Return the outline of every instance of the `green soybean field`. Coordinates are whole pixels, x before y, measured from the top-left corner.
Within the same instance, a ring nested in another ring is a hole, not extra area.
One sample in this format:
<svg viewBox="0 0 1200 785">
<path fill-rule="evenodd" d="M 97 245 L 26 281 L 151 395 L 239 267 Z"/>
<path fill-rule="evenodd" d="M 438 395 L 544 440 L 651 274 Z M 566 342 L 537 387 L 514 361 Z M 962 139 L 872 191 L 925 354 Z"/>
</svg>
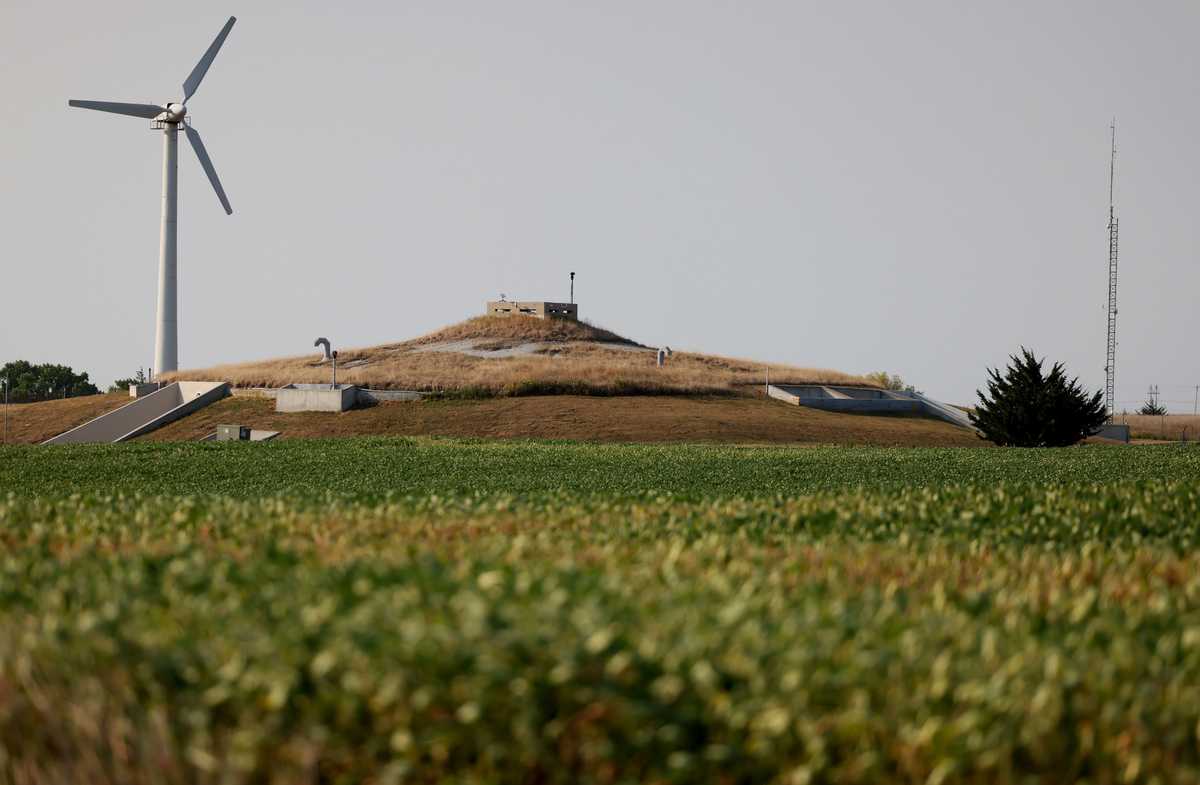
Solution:
<svg viewBox="0 0 1200 785">
<path fill-rule="evenodd" d="M 1172 446 L 1071 448 L 1065 450 L 663 447 L 372 438 L 259 444 L 161 444 L 0 449 L 0 783 L 1186 783 L 1200 781 L 1200 449 Z"/>
</svg>

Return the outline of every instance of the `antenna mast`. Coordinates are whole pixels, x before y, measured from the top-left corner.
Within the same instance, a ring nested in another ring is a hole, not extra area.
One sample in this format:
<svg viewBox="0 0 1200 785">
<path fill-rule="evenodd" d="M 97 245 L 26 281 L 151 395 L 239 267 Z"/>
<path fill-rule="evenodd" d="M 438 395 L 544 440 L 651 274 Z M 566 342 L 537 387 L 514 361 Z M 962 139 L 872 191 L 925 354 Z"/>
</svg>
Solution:
<svg viewBox="0 0 1200 785">
<path fill-rule="evenodd" d="M 1106 390 L 1105 403 L 1110 423 L 1115 413 L 1114 388 L 1116 336 L 1118 253 L 1118 221 L 1115 214 L 1114 199 L 1115 159 L 1116 152 L 1115 141 L 1115 117 L 1111 129 L 1110 182 L 1110 211 L 1108 228 L 1109 236 L 1107 323 Z"/>
</svg>

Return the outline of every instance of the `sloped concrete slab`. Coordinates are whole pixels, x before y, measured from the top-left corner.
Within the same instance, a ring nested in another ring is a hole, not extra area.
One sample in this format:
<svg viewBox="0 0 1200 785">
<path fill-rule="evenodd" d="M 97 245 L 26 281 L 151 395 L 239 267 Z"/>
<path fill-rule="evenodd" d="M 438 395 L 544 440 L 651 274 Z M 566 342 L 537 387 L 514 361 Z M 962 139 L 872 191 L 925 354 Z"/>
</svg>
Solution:
<svg viewBox="0 0 1200 785">
<path fill-rule="evenodd" d="M 113 443 L 126 441 L 168 424 L 229 395 L 230 385 L 224 382 L 184 382 L 172 383 L 156 391 L 138 398 L 126 405 L 42 443 L 48 445 L 87 443 Z"/>
</svg>

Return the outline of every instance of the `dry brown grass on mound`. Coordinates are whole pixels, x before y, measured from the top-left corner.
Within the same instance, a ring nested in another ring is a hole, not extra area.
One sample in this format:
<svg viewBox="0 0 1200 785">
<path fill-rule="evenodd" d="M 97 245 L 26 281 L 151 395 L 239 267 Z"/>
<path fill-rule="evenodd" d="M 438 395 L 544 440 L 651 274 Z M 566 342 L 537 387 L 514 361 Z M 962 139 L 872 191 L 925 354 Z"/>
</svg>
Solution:
<svg viewBox="0 0 1200 785">
<path fill-rule="evenodd" d="M 22 404 L 11 404 L 8 408 L 8 443 L 37 444 L 131 402 L 128 392 L 119 392 Z"/>
<path fill-rule="evenodd" d="M 381 389 L 408 389 L 460 395 L 513 395 L 567 393 L 601 395 L 624 394 L 736 394 L 764 383 L 763 363 L 677 351 L 664 368 L 657 368 L 655 352 L 605 330 L 581 323 L 523 317 L 480 317 L 408 342 L 340 352 L 338 381 Z M 218 366 L 207 369 L 181 371 L 171 377 L 198 380 L 228 381 L 238 387 L 278 387 L 291 383 L 327 382 L 330 378 L 330 367 L 314 355 Z M 874 385 L 863 378 L 831 370 L 772 365 L 771 380 L 781 382 Z M 548 344 L 540 352 L 510 357 L 476 357 L 456 352 L 414 351 L 433 344 L 472 340 L 476 347 L 505 348 L 524 343 Z M 605 346 L 604 342 L 622 343 L 624 347 Z"/>
<path fill-rule="evenodd" d="M 639 346 L 636 342 L 605 329 L 594 326 L 586 322 L 563 319 L 542 319 L 525 316 L 480 316 L 449 326 L 399 345 L 405 346 L 478 339 L 500 342 L 528 343 L 533 342 L 608 342 Z"/>
</svg>

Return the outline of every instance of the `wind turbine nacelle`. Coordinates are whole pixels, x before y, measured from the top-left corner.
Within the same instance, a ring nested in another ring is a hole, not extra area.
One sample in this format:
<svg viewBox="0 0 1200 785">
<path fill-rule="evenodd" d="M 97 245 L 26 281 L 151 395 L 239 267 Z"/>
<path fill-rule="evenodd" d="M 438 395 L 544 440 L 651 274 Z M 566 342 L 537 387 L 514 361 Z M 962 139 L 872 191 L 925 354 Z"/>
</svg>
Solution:
<svg viewBox="0 0 1200 785">
<path fill-rule="evenodd" d="M 165 119 L 170 122 L 178 122 L 182 120 L 187 111 L 184 105 L 177 103 L 170 103 L 166 105 L 165 110 L 167 116 Z"/>
</svg>

